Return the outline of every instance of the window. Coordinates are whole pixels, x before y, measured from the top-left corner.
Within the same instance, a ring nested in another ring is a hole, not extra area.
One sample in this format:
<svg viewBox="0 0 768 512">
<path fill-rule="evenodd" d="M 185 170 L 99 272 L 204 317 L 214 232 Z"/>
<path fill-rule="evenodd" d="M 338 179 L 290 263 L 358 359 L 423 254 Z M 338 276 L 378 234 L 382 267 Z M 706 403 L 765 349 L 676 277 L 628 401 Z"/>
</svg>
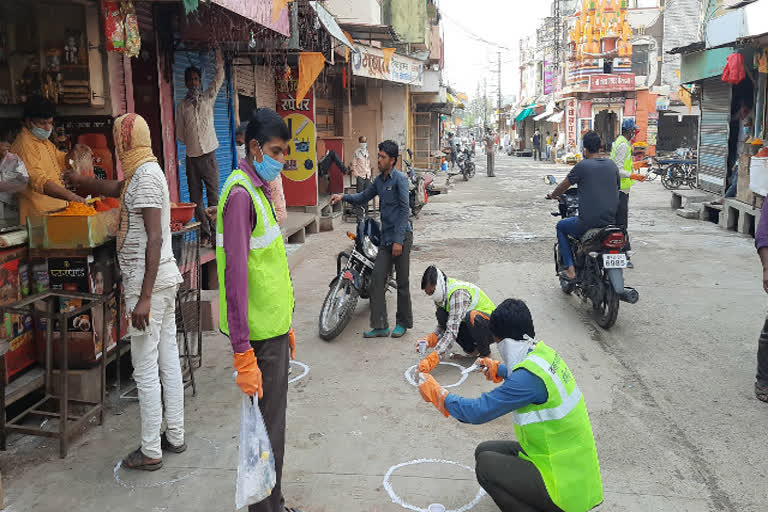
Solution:
<svg viewBox="0 0 768 512">
<path fill-rule="evenodd" d="M 632 62 L 632 72 L 638 76 L 648 76 L 649 63 L 648 61 L 649 45 L 633 45 Z"/>
</svg>

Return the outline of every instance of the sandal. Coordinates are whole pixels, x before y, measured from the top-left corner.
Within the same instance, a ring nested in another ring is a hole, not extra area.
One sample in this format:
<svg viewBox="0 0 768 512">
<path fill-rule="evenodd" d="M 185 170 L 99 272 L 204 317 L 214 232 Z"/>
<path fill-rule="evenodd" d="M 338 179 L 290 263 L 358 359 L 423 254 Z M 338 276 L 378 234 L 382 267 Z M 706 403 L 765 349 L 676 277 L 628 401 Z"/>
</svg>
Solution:
<svg viewBox="0 0 768 512">
<path fill-rule="evenodd" d="M 762 386 L 755 382 L 755 395 L 758 400 L 768 403 L 768 386 Z"/>
<path fill-rule="evenodd" d="M 285 507 L 285 512 L 302 512 L 300 509 L 296 508 Z"/>
<path fill-rule="evenodd" d="M 570 283 L 570 282 L 575 282 L 577 277 L 570 278 L 565 272 L 566 271 L 561 271 L 558 275 L 560 276 L 559 277 Z"/>
<path fill-rule="evenodd" d="M 162 468 L 163 464 L 161 459 L 154 460 L 147 457 L 142 453 L 140 448 L 138 448 L 123 459 L 122 464 L 125 467 L 129 469 L 150 471 L 154 471 Z"/>
<path fill-rule="evenodd" d="M 180 445 L 174 445 L 168 441 L 167 436 L 164 431 L 161 435 L 161 449 L 164 451 L 169 451 L 175 453 L 183 453 L 187 448 L 187 444 L 183 443 Z"/>
</svg>

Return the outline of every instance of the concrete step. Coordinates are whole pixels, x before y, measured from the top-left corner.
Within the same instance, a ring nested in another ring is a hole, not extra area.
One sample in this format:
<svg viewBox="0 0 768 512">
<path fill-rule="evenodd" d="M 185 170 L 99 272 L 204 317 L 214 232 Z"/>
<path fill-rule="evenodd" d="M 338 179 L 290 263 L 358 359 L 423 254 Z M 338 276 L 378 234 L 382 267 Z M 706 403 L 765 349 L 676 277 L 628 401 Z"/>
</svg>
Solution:
<svg viewBox="0 0 768 512">
<path fill-rule="evenodd" d="M 342 218 L 342 211 L 338 211 L 325 215 L 321 216 L 319 219 L 319 228 L 321 232 L 330 231 L 334 230 L 337 225 L 341 222 Z"/>
<path fill-rule="evenodd" d="M 711 202 L 717 199 L 716 195 L 700 190 L 681 189 L 672 191 L 671 203 L 671 207 L 676 210 L 690 205 L 694 203 L 700 203 Z"/>
<path fill-rule="evenodd" d="M 681 217 L 688 219 L 700 219 L 700 213 L 698 210 L 686 208 L 681 208 L 676 210 L 676 214 Z"/>
</svg>

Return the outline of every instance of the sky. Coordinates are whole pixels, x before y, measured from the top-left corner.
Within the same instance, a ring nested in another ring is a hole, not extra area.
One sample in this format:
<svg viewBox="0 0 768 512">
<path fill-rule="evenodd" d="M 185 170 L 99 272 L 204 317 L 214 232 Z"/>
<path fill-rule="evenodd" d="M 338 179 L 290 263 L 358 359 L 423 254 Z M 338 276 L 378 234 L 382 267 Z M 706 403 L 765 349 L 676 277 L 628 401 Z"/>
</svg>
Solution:
<svg viewBox="0 0 768 512">
<path fill-rule="evenodd" d="M 518 94 L 520 80 L 518 67 L 519 39 L 534 34 L 544 17 L 549 15 L 551 8 L 551 0 L 441 0 L 439 5 L 443 18 L 445 61 L 444 78 L 450 85 L 472 97 L 476 90 L 476 83 L 482 83 L 484 77 L 488 78 L 488 95 L 496 94 L 497 51 L 501 51 L 501 76 L 503 96 Z M 477 41 L 478 36 L 492 44 Z"/>
</svg>

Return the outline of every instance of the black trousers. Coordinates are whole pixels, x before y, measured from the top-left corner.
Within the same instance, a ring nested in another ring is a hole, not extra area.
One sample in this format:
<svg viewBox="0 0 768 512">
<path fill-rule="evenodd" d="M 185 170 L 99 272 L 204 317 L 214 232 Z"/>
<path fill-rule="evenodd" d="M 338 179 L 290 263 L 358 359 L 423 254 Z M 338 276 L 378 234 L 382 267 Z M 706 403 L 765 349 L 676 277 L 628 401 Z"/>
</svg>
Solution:
<svg viewBox="0 0 768 512">
<path fill-rule="evenodd" d="M 616 218 L 616 226 L 623 228 L 627 231 L 627 242 L 625 248 L 627 251 L 631 250 L 631 246 L 629 237 L 628 232 L 628 210 L 629 194 L 620 191 L 619 196 L 619 201 L 617 209 Z"/>
<path fill-rule="evenodd" d="M 756 382 L 759 386 L 768 386 L 768 318 L 767 316 L 760 335 L 758 345 Z"/>
<path fill-rule="evenodd" d="M 203 238 L 211 239 L 212 232 L 215 236 L 216 229 L 215 222 L 211 222 L 205 214 L 206 207 L 203 201 L 203 186 L 205 186 L 208 206 L 217 206 L 219 197 L 219 176 L 215 150 L 199 157 L 186 157 L 186 170 L 190 197 L 190 201 L 196 204 L 195 217 L 201 224 L 201 234 Z"/>
<path fill-rule="evenodd" d="M 281 484 L 284 455 L 287 399 L 288 379 L 288 371 L 290 359 L 289 336 L 287 334 L 271 339 L 251 342 L 261 372 L 264 392 L 263 397 L 259 402 L 259 407 L 265 423 L 274 455 L 276 475 L 276 484 L 270 496 L 264 500 L 248 507 L 248 512 L 284 512 L 285 501 L 281 491 Z"/>
<path fill-rule="evenodd" d="M 490 325 L 489 316 L 479 311 L 471 311 L 466 313 L 460 325 L 456 340 L 466 354 L 470 354 L 477 350 L 480 357 L 487 357 L 491 355 L 490 346 L 492 342 L 492 335 L 490 329 Z M 439 306 L 436 310 L 436 316 L 438 325 L 445 330 L 449 313 L 444 309 Z"/>
<path fill-rule="evenodd" d="M 359 193 L 363 191 L 371 184 L 371 180 L 368 178 L 356 177 L 356 192 Z M 365 213 L 367 214 L 369 210 L 369 201 L 364 204 Z"/>
<path fill-rule="evenodd" d="M 387 281 L 393 266 L 395 267 L 397 284 L 397 303 L 396 324 L 406 328 L 412 328 L 413 322 L 412 307 L 409 286 L 409 278 L 410 256 L 413 240 L 413 232 L 407 232 L 403 243 L 402 254 L 398 257 L 392 257 L 392 245 L 386 246 L 380 246 L 374 266 L 372 277 L 372 285 L 370 303 L 370 325 L 372 329 L 385 329 L 389 327 L 388 320 L 386 298 Z"/>
<path fill-rule="evenodd" d="M 482 488 L 488 493 L 502 512 L 563 512 L 551 500 L 540 472 L 532 463 L 517 456 L 523 450 L 518 442 L 510 441 L 488 441 L 480 444 L 476 449 L 475 454 L 477 479 Z"/>
</svg>

